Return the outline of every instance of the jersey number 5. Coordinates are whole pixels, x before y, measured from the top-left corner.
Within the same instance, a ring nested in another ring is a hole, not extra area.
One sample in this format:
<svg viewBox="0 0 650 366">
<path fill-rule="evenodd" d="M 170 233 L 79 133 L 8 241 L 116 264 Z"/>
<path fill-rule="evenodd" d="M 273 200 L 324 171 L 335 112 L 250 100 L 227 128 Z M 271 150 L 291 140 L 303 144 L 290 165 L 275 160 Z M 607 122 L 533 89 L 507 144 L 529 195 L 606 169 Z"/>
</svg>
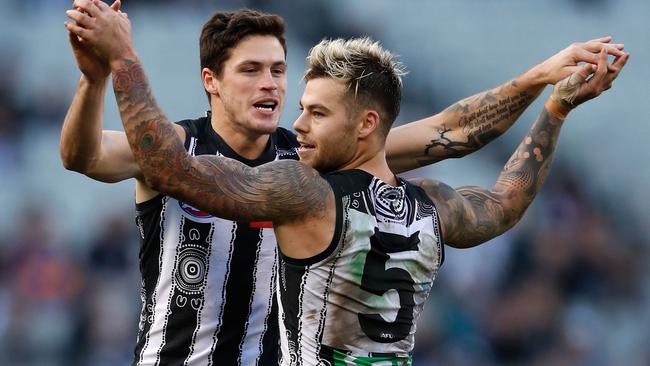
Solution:
<svg viewBox="0 0 650 366">
<path fill-rule="evenodd" d="M 374 341 L 382 343 L 392 343 L 405 339 L 409 334 L 413 324 L 414 292 L 414 282 L 411 276 L 406 270 L 399 268 L 385 268 L 389 257 L 388 253 L 393 253 L 407 251 L 417 251 L 419 243 L 419 231 L 408 237 L 387 233 L 378 232 L 375 228 L 375 234 L 370 238 L 371 248 L 367 255 L 361 281 L 361 289 L 382 297 L 389 290 L 396 290 L 399 295 L 400 307 L 395 320 L 391 322 L 384 320 L 380 314 L 358 314 L 359 323 L 364 333 Z"/>
</svg>

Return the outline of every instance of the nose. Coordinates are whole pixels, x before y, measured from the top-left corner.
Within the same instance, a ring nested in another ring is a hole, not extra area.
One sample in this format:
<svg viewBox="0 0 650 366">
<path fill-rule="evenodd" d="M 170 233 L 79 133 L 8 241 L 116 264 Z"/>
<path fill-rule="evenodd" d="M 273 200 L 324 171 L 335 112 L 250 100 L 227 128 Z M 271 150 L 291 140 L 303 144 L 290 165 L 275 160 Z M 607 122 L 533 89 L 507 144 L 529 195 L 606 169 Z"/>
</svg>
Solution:
<svg viewBox="0 0 650 366">
<path fill-rule="evenodd" d="M 308 132 L 309 128 L 308 118 L 307 118 L 305 109 L 304 109 L 293 124 L 293 127 L 296 132 L 304 134 Z"/>
<path fill-rule="evenodd" d="M 278 87 L 277 83 L 273 75 L 271 70 L 269 69 L 264 72 L 262 78 L 261 84 L 261 88 L 265 90 L 276 90 Z"/>
</svg>

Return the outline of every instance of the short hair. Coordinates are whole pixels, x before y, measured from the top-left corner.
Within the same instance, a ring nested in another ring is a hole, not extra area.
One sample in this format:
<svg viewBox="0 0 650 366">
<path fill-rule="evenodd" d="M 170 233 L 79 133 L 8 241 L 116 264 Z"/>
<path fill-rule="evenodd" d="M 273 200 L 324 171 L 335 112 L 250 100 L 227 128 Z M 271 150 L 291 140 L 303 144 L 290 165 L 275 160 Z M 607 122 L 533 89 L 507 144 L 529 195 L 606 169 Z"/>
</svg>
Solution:
<svg viewBox="0 0 650 366">
<path fill-rule="evenodd" d="M 328 77 L 346 82 L 348 88 L 346 93 L 354 98 L 345 98 L 351 100 L 352 105 L 351 112 L 357 112 L 359 108 L 370 107 L 376 109 L 379 114 L 382 131 L 386 136 L 390 128 L 399 113 L 400 108 L 402 81 L 402 76 L 406 74 L 404 66 L 398 61 L 397 57 L 382 47 L 379 43 L 368 38 L 363 38 L 323 40 L 311 49 L 307 58 L 308 67 L 303 78 L 307 81 L 317 78 Z"/>
<path fill-rule="evenodd" d="M 248 36 L 261 35 L 267 35 L 276 37 L 284 49 L 285 58 L 287 51 L 285 35 L 285 20 L 280 16 L 249 9 L 241 9 L 233 12 L 216 12 L 203 26 L 200 37 L 200 55 L 201 69 L 209 67 L 218 77 L 222 76 L 224 63 L 230 58 L 232 49 Z"/>
</svg>

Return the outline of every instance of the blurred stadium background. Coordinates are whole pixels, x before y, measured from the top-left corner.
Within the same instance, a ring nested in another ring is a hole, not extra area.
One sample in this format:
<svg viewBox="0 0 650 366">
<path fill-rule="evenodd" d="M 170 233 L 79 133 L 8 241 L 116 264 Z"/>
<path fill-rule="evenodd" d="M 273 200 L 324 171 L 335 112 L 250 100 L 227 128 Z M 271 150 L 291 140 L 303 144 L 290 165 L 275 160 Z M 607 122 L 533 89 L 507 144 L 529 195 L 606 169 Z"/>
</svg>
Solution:
<svg viewBox="0 0 650 366">
<path fill-rule="evenodd" d="M 564 129 L 548 183 L 516 229 L 480 247 L 467 250 L 449 250 L 419 325 L 414 365 L 650 365 L 650 274 L 648 264 L 650 244 L 650 155 L 646 146 L 650 133 L 649 85 L 650 33 L 650 2 L 643 0 L 455 1 L 321 0 L 317 1 L 207 0 L 166 1 L 124 0 L 123 8 L 132 20 L 135 43 L 161 106 L 172 120 L 200 116 L 208 106 L 199 78 L 198 36 L 202 25 L 214 11 L 250 7 L 284 15 L 288 25 L 289 94 L 281 124 L 289 129 L 298 112 L 298 99 L 303 87 L 300 78 L 308 48 L 324 37 L 370 35 L 401 56 L 408 69 L 400 123 L 425 117 L 464 97 L 498 85 L 574 42 L 612 34 L 631 54 L 631 60 L 611 90 L 572 113 Z M 79 78 L 63 25 L 69 0 L 4 0 L 0 14 L 0 336 L 0 365 L 128 365 L 135 342 L 139 307 L 138 242 L 133 217 L 133 181 L 105 185 L 64 169 L 58 157 L 59 129 Z M 468 158 L 443 162 L 412 174 L 437 178 L 453 185 L 490 185 L 542 107 L 550 87 L 503 138 Z M 106 128 L 122 129 L 111 91 L 106 98 Z"/>
</svg>

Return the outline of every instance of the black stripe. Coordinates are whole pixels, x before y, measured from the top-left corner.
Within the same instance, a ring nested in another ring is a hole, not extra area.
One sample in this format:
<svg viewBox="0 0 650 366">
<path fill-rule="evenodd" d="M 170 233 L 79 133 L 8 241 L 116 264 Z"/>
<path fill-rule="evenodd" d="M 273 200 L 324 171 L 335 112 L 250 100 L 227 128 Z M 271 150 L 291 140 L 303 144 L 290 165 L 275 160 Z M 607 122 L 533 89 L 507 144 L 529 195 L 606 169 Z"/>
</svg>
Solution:
<svg viewBox="0 0 650 366">
<path fill-rule="evenodd" d="M 139 256 L 139 264 L 142 280 L 141 297 L 144 297 L 141 311 L 140 330 L 138 334 L 137 344 L 134 350 L 134 365 L 140 363 L 140 355 L 148 340 L 149 332 L 151 326 L 153 322 L 154 294 L 155 290 L 160 274 L 160 267 L 159 260 L 161 252 L 162 237 L 161 236 L 161 226 L 164 219 L 164 214 L 163 207 L 165 200 L 160 195 L 144 204 L 136 205 L 136 222 L 144 237 L 141 237 L 141 242 Z"/>
<path fill-rule="evenodd" d="M 236 365 L 240 356 L 240 346 L 244 338 L 249 318 L 249 303 L 254 289 L 254 266 L 258 249 L 261 244 L 261 230 L 250 228 L 248 223 L 238 223 L 236 231 L 229 277 L 225 286 L 226 290 L 225 307 L 222 317 L 223 321 L 217 336 L 217 342 L 214 353 L 212 355 L 213 365 Z"/>
<path fill-rule="evenodd" d="M 183 218 L 181 241 L 177 249 L 173 274 L 173 291 L 168 311 L 167 322 L 164 335 L 165 343 L 159 354 L 161 365 L 181 365 L 189 355 L 192 349 L 193 334 L 198 325 L 198 313 L 204 302 L 204 292 L 209 255 L 212 223 L 199 223 Z"/>
<path fill-rule="evenodd" d="M 262 353 L 258 363 L 260 366 L 273 365 L 278 365 L 279 357 L 279 337 L 278 314 L 278 307 L 277 298 L 273 292 L 272 295 L 272 305 L 270 313 L 267 320 L 267 329 L 262 338 Z"/>
<path fill-rule="evenodd" d="M 270 310 L 265 319 L 264 324 L 264 329 L 262 337 L 260 341 L 260 352 L 258 364 L 262 366 L 269 365 L 277 365 L 279 360 L 279 327 L 278 308 L 276 288 L 278 269 L 278 263 L 279 259 L 278 255 L 279 249 L 274 243 L 274 260 L 272 268 L 272 273 L 269 294 L 270 292 L 269 304 Z"/>
<path fill-rule="evenodd" d="M 303 277 L 308 268 L 306 267 L 292 264 L 281 258 L 280 263 L 280 282 L 280 289 L 278 289 L 280 296 L 279 301 L 282 301 L 283 313 L 281 317 L 288 334 L 289 352 L 293 353 L 297 353 L 298 347 L 299 318 L 301 310 L 301 301 L 300 297 Z M 281 354 L 282 359 L 291 359 L 291 355 Z"/>
</svg>

